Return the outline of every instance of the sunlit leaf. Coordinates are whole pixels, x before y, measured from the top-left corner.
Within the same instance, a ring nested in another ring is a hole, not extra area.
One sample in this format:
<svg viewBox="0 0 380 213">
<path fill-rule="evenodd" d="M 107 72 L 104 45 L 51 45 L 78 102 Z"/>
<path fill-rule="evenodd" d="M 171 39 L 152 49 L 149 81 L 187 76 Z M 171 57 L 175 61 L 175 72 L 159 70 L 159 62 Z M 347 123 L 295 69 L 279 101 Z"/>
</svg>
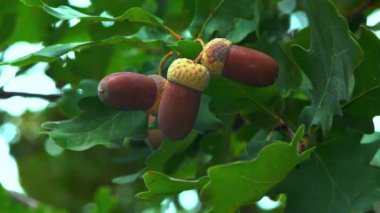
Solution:
<svg viewBox="0 0 380 213">
<path fill-rule="evenodd" d="M 166 175 L 162 173 L 153 171 L 148 171 L 143 176 L 145 184 L 149 191 L 145 192 L 141 192 L 136 195 L 137 198 L 145 200 L 153 198 L 159 196 L 165 196 L 173 194 L 177 194 L 183 191 L 193 189 L 198 189 L 207 183 L 208 179 L 206 176 L 197 180 L 185 180 L 173 178 Z"/>
<path fill-rule="evenodd" d="M 281 142 L 275 142 L 267 146 L 261 150 L 256 159 L 248 161 L 235 162 L 229 164 L 210 167 L 208 170 L 210 181 L 202 188 L 201 195 L 201 200 L 212 207 L 212 212 L 216 212 L 220 213 L 225 212 L 236 212 L 240 206 L 247 205 L 259 200 L 273 187 L 282 181 L 295 166 L 308 159 L 313 151 L 313 149 L 309 149 L 298 155 L 297 145 L 304 135 L 303 126 L 297 132 L 291 143 Z"/>
<path fill-rule="evenodd" d="M 194 140 L 195 138 L 195 134 L 190 134 L 190 135 L 185 138 L 185 139 L 178 141 L 176 141 L 164 140 L 159 149 L 157 150 L 147 159 L 146 164 L 145 170 L 148 171 L 152 170 L 153 171 L 163 171 L 165 165 L 170 158 L 176 155 L 178 155 L 185 151 L 191 144 Z"/>
<path fill-rule="evenodd" d="M 169 46 L 172 48 L 177 51 L 180 55 L 180 57 L 195 59 L 199 54 L 202 50 L 202 45 L 197 42 L 186 40 L 182 40 L 178 41 L 174 44 Z"/>
</svg>

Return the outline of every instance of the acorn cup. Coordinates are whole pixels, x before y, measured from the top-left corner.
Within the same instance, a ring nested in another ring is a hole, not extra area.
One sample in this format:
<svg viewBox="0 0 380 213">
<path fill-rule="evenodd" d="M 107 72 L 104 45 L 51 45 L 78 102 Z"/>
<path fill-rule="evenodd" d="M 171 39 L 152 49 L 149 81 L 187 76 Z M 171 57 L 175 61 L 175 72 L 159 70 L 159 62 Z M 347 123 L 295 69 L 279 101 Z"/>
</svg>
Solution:
<svg viewBox="0 0 380 213">
<path fill-rule="evenodd" d="M 191 60 L 182 58 L 173 61 L 168 70 L 167 78 L 169 82 L 163 93 L 158 111 L 158 121 L 159 127 L 164 136 L 172 140 L 180 140 L 187 136 L 194 126 L 199 109 L 201 96 L 201 92 L 206 89 L 209 81 L 209 74 L 206 67 L 195 63 Z"/>
<path fill-rule="evenodd" d="M 164 90 L 167 83 L 167 80 L 158 75 L 154 75 L 146 76 L 141 74 L 129 72 L 116 72 L 107 76 L 101 80 L 98 86 L 98 95 L 101 101 L 106 105 L 119 110 L 132 110 L 147 111 L 151 113 L 156 113 L 159 105 L 163 90 Z"/>
<path fill-rule="evenodd" d="M 204 49 L 201 61 L 203 65 L 207 67 L 211 75 L 220 75 L 253 87 L 262 87 L 272 85 L 278 76 L 278 66 L 274 59 L 262 52 L 240 46 L 234 45 L 227 39 L 217 38 L 207 43 Z"/>
</svg>

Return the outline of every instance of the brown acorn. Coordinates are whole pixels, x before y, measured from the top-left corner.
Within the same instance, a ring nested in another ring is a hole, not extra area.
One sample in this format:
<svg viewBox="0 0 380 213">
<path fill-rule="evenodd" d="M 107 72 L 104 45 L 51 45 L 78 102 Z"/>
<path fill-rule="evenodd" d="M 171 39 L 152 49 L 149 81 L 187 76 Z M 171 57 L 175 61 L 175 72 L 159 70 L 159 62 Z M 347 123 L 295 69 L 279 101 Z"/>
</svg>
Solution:
<svg viewBox="0 0 380 213">
<path fill-rule="evenodd" d="M 199 108 L 201 96 L 201 92 L 207 87 L 209 79 L 209 74 L 206 67 L 195 63 L 191 60 L 183 58 L 174 60 L 168 70 L 167 78 L 169 82 L 163 93 L 158 111 L 158 121 L 159 127 L 162 133 L 171 140 L 180 140 L 187 136 L 192 129 L 195 123 Z"/>
<path fill-rule="evenodd" d="M 129 72 L 117 72 L 111 74 L 107 76 L 101 80 L 98 86 L 98 95 L 100 99 L 104 104 L 109 106 L 115 109 L 122 110 L 139 110 L 151 112 L 155 112 L 157 111 L 161 96 L 167 82 L 163 77 L 156 75 L 146 76 L 141 74 Z"/>
<path fill-rule="evenodd" d="M 148 130 L 148 136 L 145 141 L 147 141 L 146 142 L 152 150 L 157 150 L 160 146 L 164 138 L 164 137 L 161 131 L 157 129 L 150 129 L 152 130 Z"/>
<path fill-rule="evenodd" d="M 240 46 L 234 45 L 227 39 L 217 38 L 207 43 L 204 49 L 202 57 L 202 64 L 207 67 L 207 68 L 212 75 L 222 75 L 232 80 L 238 81 L 244 84 L 255 87 L 262 87 L 272 85 L 278 76 L 278 66 L 274 59 L 262 52 Z"/>
</svg>

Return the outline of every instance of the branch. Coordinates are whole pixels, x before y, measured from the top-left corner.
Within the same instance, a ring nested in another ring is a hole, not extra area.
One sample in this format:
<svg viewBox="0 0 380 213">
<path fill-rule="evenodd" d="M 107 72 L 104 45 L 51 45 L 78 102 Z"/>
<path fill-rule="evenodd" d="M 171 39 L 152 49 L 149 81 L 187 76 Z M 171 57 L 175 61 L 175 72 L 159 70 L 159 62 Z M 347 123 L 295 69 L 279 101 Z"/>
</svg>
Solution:
<svg viewBox="0 0 380 213">
<path fill-rule="evenodd" d="M 15 192 L 6 190 L 6 191 L 12 199 L 13 199 L 17 202 L 27 207 L 28 208 L 35 209 L 39 207 L 39 205 L 40 205 L 38 201 L 28 197 L 22 194 Z"/>
<path fill-rule="evenodd" d="M 35 98 L 40 98 L 45 99 L 49 101 L 55 101 L 61 97 L 61 94 L 48 94 L 50 95 L 40 94 L 29 93 L 19 92 L 9 92 L 5 91 L 2 89 L 0 89 L 0 99 L 4 99 L 16 96 L 26 97 Z"/>
</svg>

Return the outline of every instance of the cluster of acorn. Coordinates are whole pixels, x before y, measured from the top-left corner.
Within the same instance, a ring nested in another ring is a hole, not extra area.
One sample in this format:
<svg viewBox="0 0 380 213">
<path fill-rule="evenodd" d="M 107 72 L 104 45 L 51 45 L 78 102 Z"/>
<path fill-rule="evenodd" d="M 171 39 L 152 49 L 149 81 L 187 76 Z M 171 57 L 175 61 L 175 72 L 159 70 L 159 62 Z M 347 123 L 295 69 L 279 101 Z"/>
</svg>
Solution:
<svg viewBox="0 0 380 213">
<path fill-rule="evenodd" d="M 141 74 L 129 72 L 119 72 L 110 74 L 100 81 L 98 88 L 98 93 L 99 97 L 103 103 L 113 108 L 121 110 L 144 110 L 157 115 L 159 128 L 164 136 L 172 140 L 178 140 L 183 138 L 193 129 L 200 105 L 201 94 L 207 87 L 209 81 L 210 75 L 221 75 L 230 79 L 255 87 L 259 87 L 268 86 L 274 83 L 278 75 L 278 67 L 276 63 L 270 56 L 258 51 L 240 46 L 234 45 L 226 39 L 216 38 L 207 43 L 202 53 L 201 64 L 197 64 L 193 60 L 182 58 L 174 60 L 168 69 L 167 76 L 167 80 L 159 75 L 152 75 L 146 76 Z"/>
</svg>

